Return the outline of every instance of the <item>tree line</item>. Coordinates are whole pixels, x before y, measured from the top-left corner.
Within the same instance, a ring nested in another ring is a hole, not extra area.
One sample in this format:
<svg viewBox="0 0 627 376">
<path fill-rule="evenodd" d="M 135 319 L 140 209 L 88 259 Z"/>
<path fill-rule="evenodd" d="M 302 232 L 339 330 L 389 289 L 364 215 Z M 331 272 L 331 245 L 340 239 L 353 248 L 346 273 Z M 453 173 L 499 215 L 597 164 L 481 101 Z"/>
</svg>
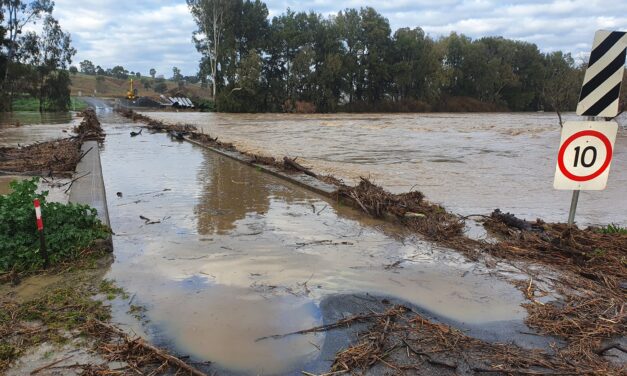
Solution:
<svg viewBox="0 0 627 376">
<path fill-rule="evenodd" d="M 71 36 L 63 31 L 59 23 L 52 15 L 54 2 L 50 0 L 0 0 L 0 110 L 4 111 L 11 110 L 14 98 L 31 97 L 39 100 L 39 110 L 65 111 L 70 107 L 70 77 L 67 70 L 76 51 L 71 44 Z M 25 27 L 41 22 L 41 32 L 25 31 Z"/>
<path fill-rule="evenodd" d="M 535 44 L 498 37 L 472 38 L 453 32 L 446 37 L 432 38 L 420 28 L 401 28 L 392 33 L 389 21 L 373 8 L 347 9 L 329 17 L 313 12 L 295 12 L 290 9 L 270 20 L 267 5 L 259 0 L 186 0 L 198 27 L 192 38 L 202 57 L 200 63 L 201 76 L 209 77 L 219 110 L 240 112 L 289 111 L 451 111 L 510 110 L 516 111 L 571 110 L 575 108 L 585 64 L 577 64 L 570 54 L 561 52 L 542 53 Z"/>
</svg>

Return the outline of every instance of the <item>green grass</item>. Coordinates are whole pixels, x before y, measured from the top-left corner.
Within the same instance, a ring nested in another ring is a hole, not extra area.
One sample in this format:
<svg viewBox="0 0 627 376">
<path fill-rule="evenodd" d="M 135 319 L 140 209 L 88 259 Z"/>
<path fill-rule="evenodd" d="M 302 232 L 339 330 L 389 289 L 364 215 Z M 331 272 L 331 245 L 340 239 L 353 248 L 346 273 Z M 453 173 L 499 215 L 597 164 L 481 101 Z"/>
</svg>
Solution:
<svg viewBox="0 0 627 376">
<path fill-rule="evenodd" d="M 13 100 L 13 111 L 39 111 L 39 100 L 36 98 L 19 98 Z M 71 104 L 69 109 L 75 111 L 81 111 L 87 108 L 88 104 L 79 97 L 71 97 Z"/>
<path fill-rule="evenodd" d="M 614 224 L 609 224 L 609 225 L 599 228 L 598 232 L 605 234 L 616 234 L 627 235 L 627 228 Z"/>
<path fill-rule="evenodd" d="M 20 98 L 18 99 L 14 99 L 13 104 L 13 111 L 39 111 L 39 100 L 35 98 Z"/>
</svg>

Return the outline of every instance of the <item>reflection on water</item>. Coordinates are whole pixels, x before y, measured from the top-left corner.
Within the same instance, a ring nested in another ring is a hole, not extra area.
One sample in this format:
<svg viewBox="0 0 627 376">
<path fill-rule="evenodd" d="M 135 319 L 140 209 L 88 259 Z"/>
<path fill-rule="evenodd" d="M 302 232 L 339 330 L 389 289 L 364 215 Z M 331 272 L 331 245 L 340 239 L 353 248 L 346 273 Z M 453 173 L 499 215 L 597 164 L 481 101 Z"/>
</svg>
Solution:
<svg viewBox="0 0 627 376">
<path fill-rule="evenodd" d="M 243 168 L 235 168 L 229 169 L 214 165 L 214 159 L 206 158 L 200 167 L 198 178 L 204 188 L 195 210 L 198 217 L 198 233 L 202 235 L 227 234 L 234 229 L 237 221 L 245 218 L 248 213 L 264 214 L 268 211 L 269 203 L 269 192 L 267 188 L 262 182 L 263 174 L 251 174 Z"/>
<path fill-rule="evenodd" d="M 513 286 L 488 276 L 480 266 L 462 261 L 459 256 L 415 238 L 401 239 L 390 225 L 373 220 L 359 221 L 360 215 L 348 208 L 334 208 L 332 202 L 249 167 L 187 143 L 172 142 L 164 134 L 145 134 L 131 139 L 128 134 L 131 124 L 111 124 L 105 119 L 107 138 L 102 160 L 114 237 L 115 261 L 108 276 L 134 296 L 134 304 L 146 305 L 151 334 L 158 340 L 175 345 L 176 349 L 201 361 L 209 360 L 221 367 L 250 374 L 287 372 L 318 356 L 324 335 L 295 336 L 279 340 L 255 342 L 258 337 L 308 328 L 321 323 L 317 305 L 324 296 L 337 293 L 369 292 L 400 297 L 444 317 L 471 323 L 479 323 L 522 318 L 521 295 Z M 149 225 L 140 216 L 161 222 Z"/>
<path fill-rule="evenodd" d="M 81 118 L 73 117 L 71 112 L 53 113 L 25 112 L 11 112 L 13 113 L 0 112 L 0 146 L 11 146 L 31 144 L 35 142 L 49 141 L 55 139 L 68 137 L 68 133 L 79 123 Z"/>
<path fill-rule="evenodd" d="M 552 188 L 560 130 L 556 116 L 551 113 L 441 114 L 344 114 L 322 115 L 186 113 L 150 113 L 146 115 L 165 121 L 195 124 L 225 142 L 232 142 L 242 150 L 279 156 L 296 156 L 319 171 L 334 174 L 348 181 L 355 181 L 361 176 L 369 176 L 392 191 L 405 192 L 414 187 L 424 192 L 430 200 L 442 203 L 453 211 L 466 215 L 488 213 L 497 207 L 532 220 L 539 217 L 551 221 L 566 221 L 571 195 L 570 191 L 557 191 Z M 621 130 L 618 135 L 612 169 L 607 190 L 599 192 L 582 192 L 577 218 L 580 225 L 616 223 L 627 225 L 627 200 L 621 199 L 627 182 L 627 152 L 625 148 L 627 132 Z M 571 113 L 564 120 L 580 119 Z"/>
<path fill-rule="evenodd" d="M 72 119 L 72 113 L 68 112 L 44 112 L 42 113 L 34 111 L 18 111 L 14 112 L 0 112 L 0 128 L 4 128 L 17 125 L 16 124 L 26 125 L 45 124 L 62 124 L 69 123 Z"/>
</svg>

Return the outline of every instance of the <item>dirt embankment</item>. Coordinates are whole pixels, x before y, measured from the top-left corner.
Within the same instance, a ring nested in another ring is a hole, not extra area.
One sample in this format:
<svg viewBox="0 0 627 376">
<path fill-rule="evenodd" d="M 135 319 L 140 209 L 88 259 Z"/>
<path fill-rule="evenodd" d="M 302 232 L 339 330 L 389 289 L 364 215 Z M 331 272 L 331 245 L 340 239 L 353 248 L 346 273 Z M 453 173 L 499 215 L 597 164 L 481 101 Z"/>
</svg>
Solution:
<svg viewBox="0 0 627 376">
<path fill-rule="evenodd" d="M 251 163 L 271 165 L 293 173 L 304 173 L 337 186 L 336 201 L 355 207 L 370 216 L 394 221 L 434 241 L 458 251 L 473 260 L 481 260 L 493 267 L 500 263 L 513 263 L 529 275 L 528 281 L 517 284 L 529 302 L 525 306 L 529 313 L 526 323 L 541 334 L 558 336 L 568 344 L 557 350 L 548 362 L 537 357 L 539 363 L 560 373 L 620 374 L 620 370 L 606 361 L 605 353 L 611 349 L 626 350 L 612 341 L 624 336 L 627 321 L 625 285 L 627 281 L 627 233 L 605 233 L 593 228 L 581 229 L 560 224 L 550 224 L 540 221 L 530 223 L 496 211 L 484 221 L 485 227 L 499 237 L 499 241 L 492 243 L 470 239 L 464 235 L 465 219 L 445 210 L 442 206 L 429 203 L 420 192 L 393 194 L 363 178 L 357 186 L 350 186 L 331 176 L 319 175 L 287 157 L 280 161 L 268 156 L 243 153 Z M 234 146 L 197 131 L 194 126 L 167 124 L 130 111 L 123 111 L 121 115 L 147 124 L 148 128 L 169 133 L 180 138 L 188 137 L 208 146 L 234 151 Z M 476 372 L 530 373 L 535 365 L 510 356 L 506 353 L 500 369 L 482 370 Z M 364 363 L 359 362 L 342 368 L 353 370 L 358 366 L 371 366 L 378 362 L 384 362 L 383 357 L 375 357 Z M 560 301 L 541 303 L 538 298 L 549 294 L 548 288 L 562 296 Z M 452 338 L 455 344 L 463 344 L 469 341 Z M 342 362 L 340 353 L 337 362 Z"/>
<path fill-rule="evenodd" d="M 72 175 L 78 163 L 84 156 L 81 152 L 81 146 L 85 140 L 97 140 L 101 141 L 104 137 L 104 133 L 93 109 L 88 109 L 82 113 L 83 119 L 80 125 L 75 128 L 76 135 L 65 139 L 43 142 L 21 147 L 6 147 L 0 148 L 0 174 L 9 175 L 29 175 L 33 176 Z"/>
</svg>

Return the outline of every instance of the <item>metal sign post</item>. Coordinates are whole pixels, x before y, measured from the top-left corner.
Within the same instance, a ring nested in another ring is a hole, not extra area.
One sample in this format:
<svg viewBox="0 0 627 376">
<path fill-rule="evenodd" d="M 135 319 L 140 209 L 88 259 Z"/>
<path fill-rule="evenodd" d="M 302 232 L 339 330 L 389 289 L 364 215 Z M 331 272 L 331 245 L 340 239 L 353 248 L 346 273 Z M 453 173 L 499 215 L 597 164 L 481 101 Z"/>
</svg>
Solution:
<svg viewBox="0 0 627 376">
<path fill-rule="evenodd" d="M 580 190 L 574 190 L 572 196 L 568 219 L 568 225 L 571 226 L 575 223 L 574 222 L 577 206 L 580 192 Z"/>
</svg>

